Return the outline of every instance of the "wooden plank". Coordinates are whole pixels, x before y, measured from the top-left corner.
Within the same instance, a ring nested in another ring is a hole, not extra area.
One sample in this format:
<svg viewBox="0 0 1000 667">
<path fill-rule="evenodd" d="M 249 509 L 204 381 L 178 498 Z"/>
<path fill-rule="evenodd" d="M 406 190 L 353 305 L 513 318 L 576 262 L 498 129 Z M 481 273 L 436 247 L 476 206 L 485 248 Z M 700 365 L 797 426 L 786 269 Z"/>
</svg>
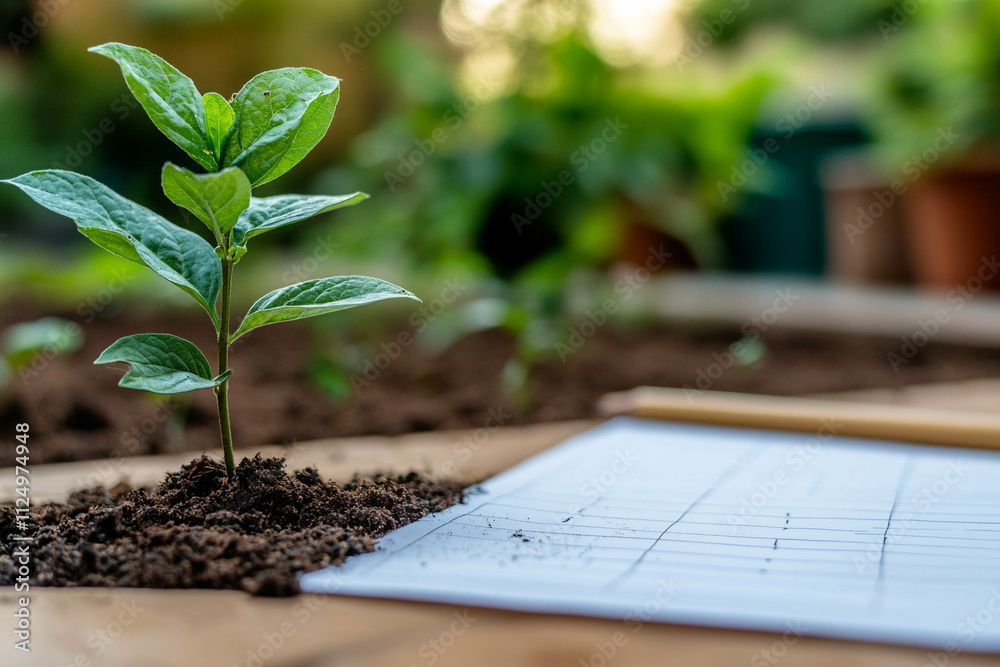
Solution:
<svg viewBox="0 0 1000 667">
<path fill-rule="evenodd" d="M 933 337 L 936 342 L 978 346 L 993 349 L 1000 347 L 1000 296 L 981 292 L 958 308 L 949 300 L 947 292 L 897 286 L 868 286 L 839 284 L 789 276 L 768 276 L 754 277 L 698 273 L 678 273 L 651 280 L 636 296 L 638 302 L 649 306 L 663 321 L 723 324 L 737 329 L 774 307 L 776 298 L 786 297 L 795 304 L 780 314 L 780 327 L 784 330 L 795 330 L 884 336 L 899 338 L 914 336 L 919 323 L 943 309 L 949 316 L 947 326 L 941 326 Z"/>
<path fill-rule="evenodd" d="M 13 649 L 8 637 L 0 647 L 0 665 L 162 667 L 195 666 L 326 667 L 353 665 L 396 667 L 435 665 L 439 667 L 555 667 L 655 665 L 781 665 L 785 667 L 855 666 L 860 667 L 922 667 L 932 661 L 927 650 L 800 637 L 792 631 L 788 636 L 649 623 L 635 628 L 618 621 L 515 613 L 474 608 L 306 595 L 288 599 L 260 599 L 233 592 L 190 591 L 49 589 L 32 592 L 35 640 L 29 661 Z M 948 667 L 983 667 L 997 664 L 997 658 L 962 654 L 950 657 Z M 0 616 L 10 619 L 12 594 L 0 594 Z"/>
<path fill-rule="evenodd" d="M 627 414 L 647 418 L 730 426 L 904 441 L 914 443 L 995 449 L 1000 448 L 1000 415 L 980 412 L 946 410 L 900 405 L 890 408 L 874 403 L 771 396 L 653 387 L 642 387 L 631 391 L 607 395 L 602 401 L 602 409 L 609 414 Z"/>
<path fill-rule="evenodd" d="M 1000 414 L 1000 379 L 988 378 L 951 383 L 913 385 L 888 389 L 874 389 L 816 395 L 812 397 L 831 400 L 873 403 L 884 405 L 900 405 L 929 408 L 937 410 L 949 410 L 995 414 Z"/>
</svg>

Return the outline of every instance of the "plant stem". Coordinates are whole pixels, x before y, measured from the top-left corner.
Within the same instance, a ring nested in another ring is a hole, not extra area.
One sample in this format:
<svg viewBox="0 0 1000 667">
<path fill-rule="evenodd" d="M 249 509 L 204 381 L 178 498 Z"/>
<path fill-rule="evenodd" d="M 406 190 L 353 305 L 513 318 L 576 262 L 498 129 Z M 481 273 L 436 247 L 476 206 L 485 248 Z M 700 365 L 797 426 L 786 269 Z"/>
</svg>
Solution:
<svg viewBox="0 0 1000 667">
<path fill-rule="evenodd" d="M 222 311 L 220 315 L 220 324 L 218 341 L 219 375 L 228 370 L 228 360 L 230 328 L 231 286 L 233 266 L 232 261 L 228 256 L 229 246 L 229 234 L 225 236 L 223 247 L 225 256 L 222 260 Z M 232 479 L 235 468 L 228 400 L 228 389 L 229 377 L 216 390 L 218 405 L 220 429 L 227 473 L 228 478 Z"/>
</svg>

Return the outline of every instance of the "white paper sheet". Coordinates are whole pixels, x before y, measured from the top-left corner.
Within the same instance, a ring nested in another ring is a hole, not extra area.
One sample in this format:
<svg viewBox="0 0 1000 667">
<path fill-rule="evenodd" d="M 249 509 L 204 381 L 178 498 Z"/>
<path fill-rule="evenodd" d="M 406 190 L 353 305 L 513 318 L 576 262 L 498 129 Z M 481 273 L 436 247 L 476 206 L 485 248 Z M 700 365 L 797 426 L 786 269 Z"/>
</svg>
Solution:
<svg viewBox="0 0 1000 667">
<path fill-rule="evenodd" d="M 1000 453 L 831 437 L 830 430 L 811 435 L 687 425 L 620 418 L 574 438 L 486 482 L 468 501 L 391 533 L 379 541 L 380 551 L 352 558 L 343 566 L 305 575 L 300 582 L 304 591 L 419 600 L 508 609 L 619 618 L 634 632 L 650 621 L 705 625 L 923 645 L 951 651 L 1000 651 Z"/>
</svg>

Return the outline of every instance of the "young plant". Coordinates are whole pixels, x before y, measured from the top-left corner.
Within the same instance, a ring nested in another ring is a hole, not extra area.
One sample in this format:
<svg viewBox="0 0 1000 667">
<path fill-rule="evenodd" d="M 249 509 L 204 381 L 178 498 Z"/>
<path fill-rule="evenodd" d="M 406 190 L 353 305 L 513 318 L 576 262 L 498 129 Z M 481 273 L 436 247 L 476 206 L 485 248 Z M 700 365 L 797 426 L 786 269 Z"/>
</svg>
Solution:
<svg viewBox="0 0 1000 667">
<path fill-rule="evenodd" d="M 275 323 L 306 318 L 392 298 L 417 298 L 394 284 L 370 277 L 343 276 L 312 280 L 275 290 L 254 303 L 234 333 L 230 331 L 232 269 L 244 257 L 250 238 L 368 198 L 361 192 L 335 196 L 286 195 L 256 198 L 251 189 L 279 177 L 300 161 L 324 137 L 332 121 L 340 92 L 340 80 L 310 68 L 283 68 L 254 76 L 230 101 L 216 93 L 200 94 L 191 79 L 148 50 L 113 42 L 89 50 L 116 61 L 128 85 L 155 125 L 208 173 L 196 173 L 168 162 L 161 173 L 164 195 L 206 224 L 216 247 L 197 234 L 177 226 L 152 211 L 121 196 L 88 176 L 61 170 L 36 171 L 7 180 L 45 208 L 73 219 L 80 232 L 106 251 L 149 268 L 190 295 L 208 312 L 217 333 L 218 368 L 214 373 L 204 354 L 191 342 L 169 334 L 139 334 L 120 339 L 101 354 L 95 363 L 125 362 L 131 366 L 119 386 L 166 395 L 211 387 L 217 396 L 221 438 L 228 475 L 235 471 L 228 401 L 229 349 L 235 340 L 254 329 Z"/>
</svg>

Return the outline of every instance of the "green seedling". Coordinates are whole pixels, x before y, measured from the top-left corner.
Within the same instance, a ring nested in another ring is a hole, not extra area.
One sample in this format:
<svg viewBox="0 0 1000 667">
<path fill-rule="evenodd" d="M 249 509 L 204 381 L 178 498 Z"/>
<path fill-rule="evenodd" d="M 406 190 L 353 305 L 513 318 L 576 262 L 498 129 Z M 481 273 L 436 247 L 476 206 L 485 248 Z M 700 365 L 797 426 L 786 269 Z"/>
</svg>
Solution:
<svg viewBox="0 0 1000 667">
<path fill-rule="evenodd" d="M 123 362 L 131 366 L 119 386 L 161 394 L 171 394 L 212 388 L 217 396 L 221 438 L 228 475 L 233 476 L 234 466 L 228 397 L 230 345 L 241 336 L 266 325 L 316 316 L 392 298 L 417 298 L 409 292 L 383 280 L 361 276 L 342 276 L 312 280 L 275 290 L 253 304 L 234 333 L 230 329 L 233 268 L 245 255 L 250 238 L 368 198 L 361 192 L 336 196 L 286 195 L 256 198 L 252 189 L 284 174 L 310 152 L 329 130 L 340 95 L 340 80 L 311 68 L 285 68 L 258 74 L 228 101 L 217 93 L 200 94 L 191 79 L 146 49 L 111 42 L 89 49 L 118 63 L 130 89 L 157 127 L 208 173 L 196 173 L 168 162 L 162 170 L 162 188 L 167 198 L 205 223 L 216 246 L 82 174 L 59 170 L 35 171 L 6 181 L 49 210 L 73 219 L 80 232 L 106 251 L 149 268 L 193 297 L 208 312 L 217 333 L 218 368 L 214 373 L 205 355 L 190 341 L 168 334 L 139 334 L 120 339 L 103 352 L 95 363 Z"/>
</svg>

